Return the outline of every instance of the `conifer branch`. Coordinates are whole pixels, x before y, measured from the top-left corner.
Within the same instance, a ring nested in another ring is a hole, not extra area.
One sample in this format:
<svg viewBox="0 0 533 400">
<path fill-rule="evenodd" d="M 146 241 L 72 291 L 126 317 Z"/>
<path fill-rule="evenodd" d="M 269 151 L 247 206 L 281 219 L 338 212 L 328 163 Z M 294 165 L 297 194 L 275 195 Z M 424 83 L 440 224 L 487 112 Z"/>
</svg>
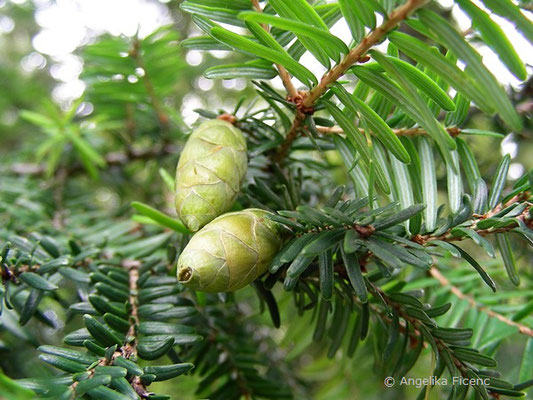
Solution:
<svg viewBox="0 0 533 400">
<path fill-rule="evenodd" d="M 517 202 L 527 199 L 528 191 L 515 196 L 503 204 L 500 204 L 493 209 L 482 215 L 476 215 L 474 219 L 471 220 L 470 226 L 475 232 L 481 236 L 485 236 L 498 233 L 504 233 L 513 230 L 519 224 L 517 223 L 498 228 L 476 229 L 478 223 L 493 216 L 503 209 Z M 436 240 L 447 241 L 447 242 L 464 240 L 469 237 L 457 236 L 453 236 L 451 232 L 454 227 L 452 227 L 444 233 L 437 236 L 429 234 L 425 235 L 417 235 L 410 239 L 420 244 L 425 244 L 431 241 Z M 521 213 L 513 218 L 523 221 L 528 226 L 532 227 L 533 221 L 529 216 L 532 204 L 526 201 L 527 205 Z"/>
<path fill-rule="evenodd" d="M 452 361 L 453 365 L 458 371 L 462 377 L 469 379 L 473 376 L 468 373 L 472 371 L 472 367 L 460 359 L 455 356 L 454 352 L 448 343 L 444 340 L 438 337 L 435 337 L 432 332 L 426 325 L 424 321 L 417 318 L 407 312 L 405 304 L 399 303 L 394 301 L 381 289 L 368 281 L 367 286 L 370 292 L 376 297 L 381 299 L 389 306 L 395 310 L 399 317 L 408 322 L 413 328 L 414 334 L 419 333 L 419 337 L 423 337 L 430 334 L 434 343 L 437 346 L 432 351 L 438 351 L 439 354 L 446 353 L 448 358 Z M 448 372 L 453 375 L 451 371 Z"/>
<path fill-rule="evenodd" d="M 401 136 L 413 136 L 428 135 L 427 131 L 422 128 L 410 128 L 408 129 L 394 129 L 393 131 L 396 135 Z M 344 134 L 342 128 L 336 126 L 332 127 L 316 126 L 317 131 L 323 134 Z M 456 127 L 445 128 L 452 138 L 458 136 L 462 132 L 460 128 Z M 362 129 L 358 130 L 362 133 L 366 132 Z"/>
<path fill-rule="evenodd" d="M 470 222 L 472 229 L 481 236 L 485 236 L 498 233 L 503 233 L 508 232 L 516 228 L 517 223 L 498 228 L 476 229 L 477 223 L 493 216 L 503 209 L 517 202 L 524 200 L 528 195 L 528 191 L 515 196 L 503 204 L 499 204 L 497 207 L 482 215 L 477 215 Z M 465 236 L 453 236 L 451 233 L 453 226 L 444 233 L 436 236 L 431 234 L 421 235 L 420 234 L 413 236 L 410 240 L 419 244 L 424 245 L 434 240 L 439 240 L 448 242 L 465 240 L 470 238 Z M 351 225 L 344 225 L 343 228 L 347 230 L 356 230 L 361 237 L 365 238 L 371 236 L 376 230 L 372 224 L 364 225 L 355 224 Z M 529 216 L 532 204 L 526 201 L 527 205 L 521 213 L 513 218 L 523 221 L 528 226 L 533 226 L 533 220 Z M 312 234 L 319 233 L 325 230 L 332 230 L 338 228 L 333 225 L 324 225 L 310 228 L 305 231 L 295 233 L 295 236 L 300 236 L 304 234 Z"/>
<path fill-rule="evenodd" d="M 279 148 L 277 152 L 274 157 L 275 162 L 280 163 L 284 160 L 290 147 L 294 141 L 298 136 L 301 125 L 305 118 L 305 114 L 297 110 L 295 117 L 285 139 Z"/>
<path fill-rule="evenodd" d="M 421 7 L 426 1 L 424 0 L 408 0 L 406 3 L 393 10 L 386 20 L 378 27 L 365 36 L 359 44 L 355 47 L 344 57 L 342 61 L 324 75 L 318 85 L 313 88 L 304 98 L 303 105 L 307 107 L 312 107 L 317 100 L 325 93 L 329 86 L 338 80 L 353 65 L 363 59 L 364 55 L 374 46 L 380 43 L 384 36 L 412 14 L 417 9 Z"/>
<path fill-rule="evenodd" d="M 85 379 L 90 379 L 94 377 L 96 371 L 96 367 L 100 367 L 100 366 L 104 367 L 110 365 L 110 361 L 106 357 L 102 357 L 98 362 L 98 363 L 91 368 L 88 372 L 87 378 Z M 78 398 L 75 391 L 78 384 L 82 381 L 75 381 L 69 386 L 72 392 L 72 396 L 69 398 L 74 399 Z"/>
<path fill-rule="evenodd" d="M 356 63 L 364 59 L 365 54 L 374 46 L 380 43 L 387 33 L 393 29 L 410 15 L 424 4 L 426 0 L 408 0 L 406 3 L 396 8 L 381 25 L 372 31 L 362 39 L 360 43 L 349 52 L 338 64 L 323 75 L 319 83 L 309 91 L 301 94 L 302 101 L 299 105 L 291 127 L 283 143 L 274 158 L 277 163 L 281 163 L 284 159 L 293 141 L 297 138 L 301 124 L 304 119 L 306 114 L 311 113 L 316 101 L 327 91 L 328 87 L 339 79 L 352 66 Z"/>
<path fill-rule="evenodd" d="M 112 366 L 115 359 L 119 357 L 123 357 L 128 360 L 137 361 L 138 327 L 140 323 L 138 312 L 138 283 L 140 262 L 136 260 L 129 260 L 127 259 L 122 261 L 122 266 L 128 270 L 129 286 L 129 297 L 128 301 L 130 305 L 130 326 L 125 335 L 125 344 L 116 349 L 110 357 L 103 357 L 89 370 L 87 380 L 95 375 L 96 367 L 101 366 Z M 140 399 L 147 399 L 150 393 L 142 382 L 139 376 L 134 375 L 131 379 L 130 383 L 133 389 L 139 395 Z M 79 382 L 75 381 L 70 387 L 74 391 Z"/>
<path fill-rule="evenodd" d="M 291 77 L 289 73 L 283 65 L 279 64 L 275 64 L 279 74 L 281 80 L 288 93 L 289 97 L 293 98 L 299 94 L 292 82 Z M 252 4 L 254 8 L 257 12 L 262 12 L 262 9 L 259 3 L 259 0 L 252 0 Z M 269 30 L 268 25 L 262 25 L 263 29 L 268 32 Z"/>
<path fill-rule="evenodd" d="M 513 321 L 500 314 L 495 312 L 488 308 L 476 302 L 473 298 L 462 292 L 459 288 L 455 286 L 436 268 L 432 267 L 429 272 L 439 282 L 441 286 L 449 288 L 450 292 L 454 294 L 458 298 L 466 301 L 473 307 L 493 318 L 495 318 L 508 325 L 518 328 L 520 333 L 528 336 L 533 337 L 533 329 L 531 328 Z"/>
<path fill-rule="evenodd" d="M 133 42 L 133 47 L 130 52 L 130 56 L 134 59 L 138 67 L 143 70 L 143 74 L 141 78 L 143 80 L 148 97 L 149 97 L 157 117 L 159 123 L 162 129 L 168 131 L 170 119 L 163 109 L 163 106 L 158 96 L 157 95 L 141 54 L 140 42 L 136 36 Z"/>
<path fill-rule="evenodd" d="M 128 268 L 129 286 L 129 302 L 131 307 L 130 312 L 130 326 L 125 336 L 127 344 L 121 349 L 122 355 L 127 359 L 137 359 L 138 329 L 140 322 L 138 312 L 138 283 L 140 262 L 135 260 L 123 260 L 123 267 Z M 147 398 L 149 394 L 144 385 L 141 381 L 140 376 L 133 376 L 131 383 L 132 387 L 140 397 L 142 399 Z"/>
</svg>

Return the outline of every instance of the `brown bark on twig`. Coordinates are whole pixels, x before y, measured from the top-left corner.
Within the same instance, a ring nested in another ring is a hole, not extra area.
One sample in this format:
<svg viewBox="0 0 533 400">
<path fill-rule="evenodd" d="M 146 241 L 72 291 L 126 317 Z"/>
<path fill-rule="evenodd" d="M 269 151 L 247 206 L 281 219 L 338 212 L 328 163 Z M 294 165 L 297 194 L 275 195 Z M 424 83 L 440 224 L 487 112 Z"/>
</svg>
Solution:
<svg viewBox="0 0 533 400">
<path fill-rule="evenodd" d="M 410 129 L 394 129 L 393 131 L 396 135 L 401 136 L 413 136 L 428 135 L 427 131 L 421 128 L 412 128 Z M 318 132 L 325 134 L 344 134 L 342 128 L 336 126 L 330 127 L 317 126 L 316 128 Z M 461 129 L 457 127 L 450 127 L 445 129 L 451 137 L 456 137 L 461 133 Z M 364 133 L 364 129 L 359 129 L 360 133 Z"/>
<path fill-rule="evenodd" d="M 527 198 L 529 192 L 524 192 L 510 199 L 504 204 L 500 204 L 485 214 L 476 216 L 471 222 L 470 227 L 476 231 L 480 236 L 486 236 L 491 234 L 507 232 L 515 228 L 518 223 L 515 225 L 510 225 L 500 228 L 476 229 L 477 224 L 482 221 L 493 216 L 503 209 L 515 203 Z M 424 244 L 433 240 L 448 241 L 446 242 L 463 240 L 467 237 L 457 236 L 453 236 L 451 233 L 452 227 L 448 231 L 441 235 L 437 236 L 433 236 L 429 234 L 425 235 L 417 235 L 411 239 L 420 244 Z M 532 204 L 528 203 L 528 205 L 520 215 L 514 217 L 523 221 L 526 225 L 531 226 L 533 220 L 528 217 Z"/>
<path fill-rule="evenodd" d="M 298 95 L 298 92 L 292 82 L 291 77 L 288 71 L 283 66 L 279 64 L 275 64 L 282 82 L 288 93 L 289 97 L 294 97 Z M 254 8 L 257 12 L 262 12 L 262 10 L 258 0 L 252 0 L 252 4 Z M 262 24 L 262 26 L 267 32 L 269 31 L 268 26 Z"/>
<path fill-rule="evenodd" d="M 134 59 L 138 67 L 143 70 L 143 76 L 140 78 L 143 80 L 147 94 L 150 99 L 160 125 L 163 130 L 168 130 L 170 120 L 168 116 L 165 112 L 163 108 L 162 104 L 156 93 L 152 83 L 151 79 L 147 70 L 146 69 L 141 53 L 140 45 L 140 41 L 136 37 L 133 43 L 133 47 L 130 52 L 130 56 Z"/>
<path fill-rule="evenodd" d="M 500 314 L 499 314 L 484 306 L 478 303 L 471 297 L 462 292 L 459 288 L 451 284 L 449 280 L 439 271 L 434 267 L 432 267 L 429 272 L 434 278 L 438 280 L 440 284 L 444 287 L 449 287 L 450 292 L 460 299 L 468 302 L 471 306 L 488 315 L 493 318 L 495 318 L 504 323 L 510 326 L 517 327 L 520 333 L 528 336 L 533 337 L 533 329 L 526 326 L 513 321 Z"/>
<path fill-rule="evenodd" d="M 113 361 L 120 356 L 128 359 L 137 357 L 138 332 L 137 330 L 140 323 L 138 315 L 138 283 L 140 262 L 136 260 L 126 260 L 121 261 L 122 266 L 128 270 L 129 282 L 129 292 L 130 316 L 130 326 L 125 336 L 125 344 L 117 348 L 109 360 L 105 357 L 101 358 L 97 366 L 106 366 L 113 365 Z M 130 382 L 132 387 L 141 399 L 147 399 L 150 393 L 142 382 L 139 376 L 133 376 Z M 89 378 L 95 374 L 95 367 L 89 370 Z M 78 382 L 74 382 L 71 386 L 72 390 L 76 388 Z"/>
<path fill-rule="evenodd" d="M 126 344 L 122 349 L 123 356 L 128 359 L 137 357 L 138 332 L 137 332 L 140 322 L 138 314 L 138 283 L 140 262 L 135 260 L 123 260 L 123 267 L 128 268 L 129 282 L 129 302 L 131 307 L 130 312 L 130 327 L 126 334 Z M 150 393 L 147 391 L 139 376 L 134 376 L 130 382 L 132 387 L 140 397 L 142 399 L 148 398 Z"/>
<path fill-rule="evenodd" d="M 324 74 L 319 83 L 308 92 L 303 95 L 303 100 L 296 114 L 292 125 L 287 135 L 285 140 L 274 157 L 274 161 L 281 164 L 285 158 L 292 143 L 298 136 L 302 121 L 305 119 L 305 114 L 301 109 L 312 109 L 316 101 L 325 93 L 329 86 L 338 80 L 351 66 L 360 61 L 366 61 L 365 57 L 367 52 L 374 46 L 380 43 L 387 33 L 393 29 L 404 20 L 413 12 L 424 4 L 426 0 L 408 0 L 406 3 L 396 8 L 381 25 L 372 31 L 355 47 L 343 58 L 341 62 Z"/>
</svg>

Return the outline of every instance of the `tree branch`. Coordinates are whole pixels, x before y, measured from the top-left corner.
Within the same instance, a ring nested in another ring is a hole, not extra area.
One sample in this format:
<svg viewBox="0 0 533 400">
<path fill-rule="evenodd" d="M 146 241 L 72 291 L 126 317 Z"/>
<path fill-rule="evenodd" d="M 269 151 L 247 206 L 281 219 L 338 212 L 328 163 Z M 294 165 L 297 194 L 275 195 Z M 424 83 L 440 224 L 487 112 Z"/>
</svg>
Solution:
<svg viewBox="0 0 533 400">
<path fill-rule="evenodd" d="M 528 336 L 533 337 L 533 329 L 521 324 L 515 322 L 509 319 L 504 316 L 493 311 L 487 307 L 482 305 L 478 303 L 471 297 L 462 292 L 459 288 L 451 284 L 449 280 L 439 271 L 434 267 L 432 267 L 429 272 L 434 278 L 438 280 L 440 284 L 444 287 L 449 287 L 451 293 L 460 299 L 468 302 L 472 306 L 482 312 L 510 326 L 517 327 L 520 333 Z"/>
<path fill-rule="evenodd" d="M 287 91 L 290 98 L 294 98 L 299 95 L 297 90 L 293 84 L 289 72 L 280 64 L 275 64 L 283 84 Z M 259 3 L 259 0 L 252 0 L 252 4 L 257 12 L 262 12 L 262 9 Z M 262 25 L 263 29 L 268 32 L 269 30 L 268 25 Z"/>
<path fill-rule="evenodd" d="M 137 330 L 140 322 L 138 315 L 138 285 L 140 261 L 134 260 L 129 260 L 127 259 L 122 261 L 121 266 L 128 269 L 129 283 L 129 289 L 130 319 L 130 326 L 125 336 L 125 344 L 116 349 L 109 359 L 105 357 L 101 358 L 96 366 L 89 370 L 89 375 L 88 379 L 94 376 L 97 366 L 111 366 L 116 358 L 122 357 L 136 361 L 137 355 L 138 334 Z M 142 382 L 139 376 L 133 376 L 130 381 L 131 386 L 139 396 L 140 399 L 147 399 L 151 393 L 146 390 L 146 386 Z M 79 382 L 75 382 L 70 386 L 74 390 Z"/>
<path fill-rule="evenodd" d="M 130 52 L 130 56 L 134 59 L 138 67 L 142 69 L 144 74 L 141 79 L 143 80 L 147 94 L 150 99 L 158 120 L 160 125 L 163 130 L 168 130 L 169 126 L 169 119 L 168 115 L 164 112 L 163 107 L 160 100 L 157 96 L 148 72 L 145 66 L 144 61 L 141 54 L 140 42 L 136 36 L 133 42 L 133 47 Z"/>
<path fill-rule="evenodd" d="M 319 84 L 312 89 L 304 99 L 304 106 L 311 107 L 326 91 L 329 86 L 340 78 L 351 66 L 359 61 L 370 49 L 381 41 L 387 33 L 393 29 L 417 9 L 422 6 L 425 0 L 408 0 L 406 3 L 393 10 L 386 20 L 381 25 L 371 32 L 355 47 L 344 57 L 342 61 L 324 75 Z"/>
<path fill-rule="evenodd" d="M 280 165 L 285 158 L 291 145 L 297 137 L 299 132 L 300 126 L 302 122 L 305 118 L 305 114 L 297 110 L 295 117 L 287 135 L 274 157 L 274 161 Z"/>
<path fill-rule="evenodd" d="M 476 216 L 471 222 L 471 228 L 483 237 L 491 234 L 508 232 L 516 228 L 516 224 L 512 224 L 499 228 L 476 229 L 477 223 L 493 216 L 503 209 L 517 202 L 524 200 L 528 192 L 526 192 L 515 196 L 503 204 L 500 204 L 485 214 Z M 425 245 L 434 240 L 438 240 L 450 242 L 453 241 L 461 241 L 470 238 L 466 236 L 453 236 L 451 233 L 454 227 L 451 227 L 448 231 L 441 235 L 435 236 L 430 234 L 413 236 L 410 240 L 421 245 Z M 354 224 L 352 225 L 344 225 L 343 228 L 347 230 L 356 230 L 361 237 L 365 238 L 371 236 L 376 231 L 373 225 L 362 225 Z M 532 224 L 533 220 L 528 216 L 533 205 L 528 202 L 521 214 L 514 217 L 521 220 L 528 226 Z M 310 228 L 306 231 L 295 234 L 297 235 L 319 233 L 325 230 L 331 230 L 339 228 L 333 225 L 325 225 L 323 226 Z M 370 252 L 367 258 L 371 256 Z"/>
<path fill-rule="evenodd" d="M 414 136 L 427 135 L 427 131 L 421 128 L 411 128 L 409 129 L 394 129 L 393 131 L 396 135 L 401 136 Z M 342 128 L 336 126 L 330 127 L 317 126 L 316 128 L 318 132 L 325 134 L 344 134 Z M 456 137 L 461 133 L 461 129 L 457 127 L 450 127 L 445 129 L 451 137 Z M 359 129 L 360 133 L 364 133 L 364 129 Z"/>
<path fill-rule="evenodd" d="M 102 357 L 98 362 L 98 364 L 96 365 L 88 371 L 88 375 L 86 379 L 90 379 L 94 376 L 96 371 L 96 367 L 102 366 L 106 366 L 110 365 L 110 362 L 106 357 Z M 72 395 L 71 399 L 75 400 L 77 397 L 75 393 L 75 390 L 77 386 L 81 381 L 74 381 L 70 386 L 70 387 L 72 391 Z"/>
<path fill-rule="evenodd" d="M 382 289 L 371 283 L 369 281 L 367 286 L 369 290 L 376 298 L 380 298 L 397 312 L 398 316 L 410 323 L 414 330 L 418 331 L 421 337 L 427 336 L 422 330 L 422 326 L 425 326 L 424 332 L 425 331 L 430 333 L 437 348 L 433 350 L 440 352 L 438 354 L 447 353 L 454 365 L 462 376 L 466 378 L 471 378 L 468 372 L 472 367 L 468 365 L 463 361 L 456 357 L 450 345 L 443 340 L 431 334 L 431 329 L 429 329 L 423 321 L 411 315 L 407 312 L 405 304 L 399 303 L 392 300 Z M 453 371 L 449 371 L 451 375 Z"/>
<path fill-rule="evenodd" d="M 140 262 L 135 260 L 124 260 L 122 264 L 126 268 L 128 268 L 129 282 L 129 302 L 131 307 L 130 312 L 130 326 L 125 336 L 127 344 L 122 347 L 122 355 L 128 359 L 132 358 L 137 359 L 138 332 L 137 331 L 140 324 L 138 313 L 138 283 Z M 148 398 L 149 394 L 145 386 L 141 381 L 140 376 L 134 376 L 130 382 L 132 387 L 140 397 L 142 399 Z"/>
<path fill-rule="evenodd" d="M 508 232 L 516 227 L 516 224 L 509 225 L 499 228 L 476 229 L 478 223 L 493 216 L 503 209 L 526 198 L 528 192 L 525 192 L 513 197 L 504 204 L 501 203 L 493 209 L 483 215 L 479 215 L 471 221 L 470 227 L 481 236 L 486 236 L 491 234 Z M 425 244 L 428 242 L 435 240 L 447 241 L 447 242 L 463 240 L 469 238 L 462 236 L 453 236 L 451 232 L 454 227 L 453 227 L 441 235 L 435 236 L 430 234 L 424 235 L 417 235 L 410 239 L 420 244 Z M 527 225 L 531 225 L 533 220 L 529 218 L 529 213 L 533 204 L 527 203 L 528 204 L 520 214 L 513 218 L 519 219 Z"/>
<path fill-rule="evenodd" d="M 426 0 L 408 0 L 406 3 L 396 8 L 381 25 L 372 31 L 355 47 L 343 58 L 341 62 L 324 74 L 319 83 L 308 92 L 305 92 L 300 95 L 303 99 L 299 107 L 292 125 L 283 144 L 279 149 L 274 159 L 276 162 L 281 163 L 284 159 L 292 143 L 298 135 L 301 123 L 305 118 L 304 110 L 312 110 L 315 103 L 326 91 L 331 84 L 335 82 L 354 64 L 361 60 L 366 53 L 383 39 L 385 35 L 393 29 L 404 20 L 412 13 L 426 2 Z"/>
</svg>

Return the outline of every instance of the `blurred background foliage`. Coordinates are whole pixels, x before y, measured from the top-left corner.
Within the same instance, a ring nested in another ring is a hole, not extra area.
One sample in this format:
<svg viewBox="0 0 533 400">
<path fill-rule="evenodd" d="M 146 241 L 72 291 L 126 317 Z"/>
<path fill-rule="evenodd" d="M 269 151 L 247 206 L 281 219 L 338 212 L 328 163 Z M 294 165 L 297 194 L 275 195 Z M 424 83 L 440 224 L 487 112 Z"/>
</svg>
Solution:
<svg viewBox="0 0 533 400">
<path fill-rule="evenodd" d="M 231 113 L 236 103 L 243 98 L 245 108 L 255 96 L 254 86 L 243 79 L 209 80 L 202 76 L 203 70 L 221 63 L 237 62 L 243 58 L 234 52 L 214 51 L 209 53 L 183 49 L 179 44 L 181 39 L 199 34 L 189 15 L 180 10 L 178 1 L 135 1 L 133 21 L 144 12 L 155 15 L 150 23 L 127 28 L 127 36 L 109 26 L 91 27 L 89 22 L 77 44 L 59 54 L 47 52 L 41 43 L 56 40 L 52 35 L 39 38 L 47 28 L 47 12 L 65 2 L 48 0 L 0 0 L 0 241 L 13 234 L 26 235 L 38 231 L 58 236 L 67 224 L 70 237 L 86 239 L 86 228 L 104 219 L 113 224 L 129 219 L 131 200 L 143 201 L 173 216 L 172 193 L 165 184 L 165 177 L 172 176 L 185 135 L 199 116 L 193 111 L 198 108 Z M 273 362 L 284 361 L 282 369 L 299 398 L 328 399 L 373 398 L 413 398 L 419 390 L 406 386 L 397 391 L 382 391 L 381 376 L 373 363 L 372 348 L 366 345 L 354 359 L 341 355 L 329 360 L 323 344 L 312 343 L 311 314 L 298 315 L 290 294 L 278 289 L 276 295 L 282 317 L 280 329 L 273 329 L 267 313 L 261 313 L 253 287 L 236 292 L 235 312 L 243 323 L 244 334 L 267 343 L 268 347 L 258 349 Z M 43 327 L 42 322 L 31 320 L 23 330 L 5 314 L 0 327 L 0 367 L 11 378 L 51 375 L 51 369 L 37 360 L 36 344 L 59 344 L 64 334 L 82 326 L 82 321 L 51 302 L 45 314 L 54 321 L 56 327 Z M 513 102 L 524 117 L 526 127 L 521 134 L 508 133 L 504 139 L 471 136 L 467 138 L 485 180 L 490 183 L 501 154 L 510 154 L 512 159 L 508 177 L 511 183 L 533 167 L 533 150 L 531 114 L 533 105 L 531 73 L 524 85 L 509 88 Z M 151 390 L 193 400 L 201 378 L 194 376 L 152 384 Z M 500 369 L 508 372 L 507 380 L 517 381 L 519 366 L 512 361 L 519 358 L 526 340 L 522 337 L 504 344 L 499 354 Z M 464 127 L 507 133 L 496 118 L 488 118 L 473 108 Z M 427 375 L 432 362 L 428 352 L 409 374 L 416 377 Z M 327 157 L 332 168 L 339 167 L 338 184 L 347 182 L 341 160 L 333 153 Z M 131 223 L 125 231 L 151 230 L 150 226 Z M 523 269 L 533 264 L 530 253 L 519 260 Z M 68 302 L 68 288 L 61 288 L 59 296 Z M 72 0 L 71 6 L 83 13 L 83 6 Z M 453 16 L 445 7 L 439 11 L 453 21 Z M 439 180 L 445 180 L 444 168 L 438 171 Z M 76 178 L 65 179 L 65 169 Z M 58 189 L 65 192 L 64 198 L 57 198 Z M 484 287 L 479 293 L 487 295 L 491 292 Z M 316 193 L 317 201 L 328 193 Z M 378 374 L 379 379 L 368 379 L 371 374 Z M 125 1 L 118 8 L 130 6 Z M 259 101 L 257 109 L 267 104 Z M 107 12 L 102 4 L 99 12 Z"/>
</svg>

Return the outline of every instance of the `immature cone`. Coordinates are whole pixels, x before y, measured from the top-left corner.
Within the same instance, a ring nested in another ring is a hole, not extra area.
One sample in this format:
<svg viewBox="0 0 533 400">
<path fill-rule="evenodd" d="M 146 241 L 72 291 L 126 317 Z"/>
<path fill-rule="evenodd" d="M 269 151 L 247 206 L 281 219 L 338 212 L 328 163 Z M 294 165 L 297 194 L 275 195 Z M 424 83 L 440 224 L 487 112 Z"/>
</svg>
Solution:
<svg viewBox="0 0 533 400">
<path fill-rule="evenodd" d="M 191 231 L 195 232 L 212 220 L 230 209 L 238 193 L 242 182 L 246 174 L 247 164 L 246 143 L 241 131 L 226 121 L 215 119 L 201 124 L 190 136 L 181 154 L 177 168 L 175 205 L 178 214 L 183 222 Z"/>
<path fill-rule="evenodd" d="M 178 260 L 178 268 L 177 275 L 180 282 L 193 289 L 208 292 L 234 291 L 245 286 L 253 281 L 267 270 L 276 253 L 281 249 L 282 241 L 278 224 L 265 216 L 269 213 L 259 209 L 248 209 L 240 211 L 224 214 L 211 222 L 194 235 L 183 251 Z"/>
</svg>

